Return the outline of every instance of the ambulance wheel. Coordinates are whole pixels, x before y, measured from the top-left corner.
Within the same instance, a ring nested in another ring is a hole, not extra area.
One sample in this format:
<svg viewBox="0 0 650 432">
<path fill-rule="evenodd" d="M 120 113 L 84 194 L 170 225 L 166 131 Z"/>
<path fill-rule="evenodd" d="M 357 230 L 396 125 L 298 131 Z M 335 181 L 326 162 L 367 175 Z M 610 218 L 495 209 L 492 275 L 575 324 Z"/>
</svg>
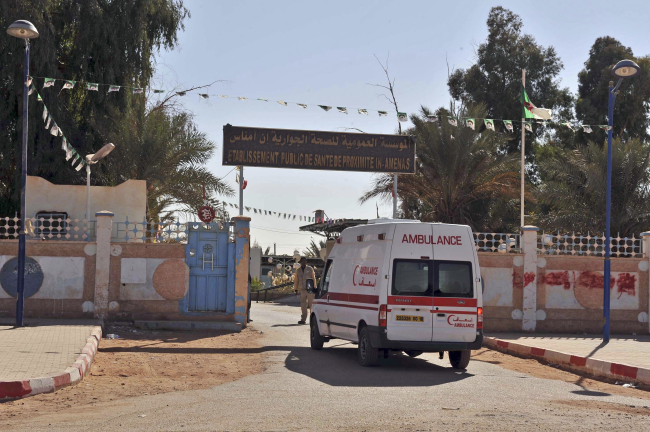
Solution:
<svg viewBox="0 0 650 432">
<path fill-rule="evenodd" d="M 368 329 L 365 327 L 361 329 L 359 334 L 358 353 L 358 360 L 361 365 L 365 367 L 373 366 L 377 364 L 379 356 L 379 349 L 372 347 L 371 343 Z"/>
<path fill-rule="evenodd" d="M 422 352 L 424 351 L 411 350 L 407 350 L 403 352 L 409 356 L 409 357 L 414 358 L 419 356 L 424 353 Z"/>
<path fill-rule="evenodd" d="M 311 348 L 315 350 L 322 350 L 325 340 L 320 334 L 317 323 L 313 320 L 311 320 L 310 331 L 310 340 Z"/>
<path fill-rule="evenodd" d="M 451 366 L 455 369 L 466 369 L 468 365 L 470 360 L 471 350 L 463 350 L 461 351 L 449 351 L 449 358 Z"/>
</svg>

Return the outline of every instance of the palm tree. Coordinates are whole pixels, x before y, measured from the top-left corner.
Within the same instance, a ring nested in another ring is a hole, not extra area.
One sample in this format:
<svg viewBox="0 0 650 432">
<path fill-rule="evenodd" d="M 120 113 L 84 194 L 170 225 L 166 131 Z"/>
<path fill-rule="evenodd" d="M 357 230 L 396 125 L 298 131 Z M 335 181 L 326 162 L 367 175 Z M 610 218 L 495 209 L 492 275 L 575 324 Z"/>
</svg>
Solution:
<svg viewBox="0 0 650 432">
<path fill-rule="evenodd" d="M 176 213 L 194 213 L 204 204 L 202 186 L 205 185 L 206 195 L 217 213 L 217 217 L 228 217 L 223 208 L 215 204 L 212 194 L 231 196 L 235 193 L 230 186 L 212 174 L 205 165 L 215 152 L 216 144 L 207 138 L 206 134 L 197 130 L 191 114 L 185 111 L 156 107 L 148 107 L 143 103 L 132 106 L 130 113 L 108 135 L 107 139 L 116 144 L 116 149 L 102 166 L 96 181 L 101 184 L 116 185 L 130 179 L 147 180 L 147 216 L 149 220 L 158 221 L 168 220 Z"/>
<path fill-rule="evenodd" d="M 401 199 L 401 217 L 448 223 L 468 224 L 475 230 L 490 230 L 494 232 L 504 232 L 513 226 L 505 226 L 508 221 L 516 221 L 516 216 L 504 219 L 504 214 L 516 215 L 520 182 L 517 156 L 509 156 L 498 151 L 508 141 L 504 134 L 477 127 L 476 131 L 459 123 L 458 127 L 451 126 L 445 117 L 440 123 L 429 122 L 427 116 L 434 113 L 422 106 L 420 114 L 411 116 L 414 127 L 406 132 L 416 138 L 416 173 L 412 175 L 399 174 L 398 179 L 398 194 Z M 378 196 L 388 201 L 392 196 L 392 174 L 384 174 L 376 176 L 372 187 L 360 199 L 361 204 Z M 485 109 L 481 106 L 461 110 L 455 113 L 438 109 L 438 115 L 478 118 L 485 117 Z"/>
<path fill-rule="evenodd" d="M 573 231 L 583 233 L 602 233 L 605 229 L 607 146 L 592 142 L 575 150 L 556 153 L 541 158 L 539 162 L 542 183 L 537 194 L 539 203 L 543 206 L 543 213 L 536 216 L 536 223 L 545 230 L 569 232 Z M 613 141 L 612 164 L 612 188 L 611 231 L 625 237 L 648 229 L 650 225 L 650 145 L 638 139 L 632 139 L 626 142 L 617 139 Z"/>
<path fill-rule="evenodd" d="M 311 239 L 310 244 L 303 252 L 303 256 L 310 257 L 320 257 L 320 250 L 326 248 L 326 241 L 324 240 L 319 240 L 318 243 L 313 239 Z"/>
</svg>

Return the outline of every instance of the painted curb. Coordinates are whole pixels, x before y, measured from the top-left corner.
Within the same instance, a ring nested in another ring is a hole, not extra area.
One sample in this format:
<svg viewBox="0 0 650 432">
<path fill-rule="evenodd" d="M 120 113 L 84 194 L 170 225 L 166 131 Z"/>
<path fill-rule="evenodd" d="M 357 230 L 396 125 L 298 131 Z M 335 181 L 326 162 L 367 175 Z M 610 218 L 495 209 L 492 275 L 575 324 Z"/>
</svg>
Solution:
<svg viewBox="0 0 650 432">
<path fill-rule="evenodd" d="M 550 363 L 557 364 L 567 369 L 587 374 L 596 377 L 602 377 L 612 379 L 618 379 L 650 385 L 650 369 L 646 369 L 623 364 L 568 354 L 557 351 L 546 349 L 533 347 L 492 337 L 484 337 L 483 345 L 489 348 L 502 352 L 520 357 L 542 359 Z"/>
<path fill-rule="evenodd" d="M 27 397 L 42 393 L 53 392 L 63 387 L 76 384 L 82 380 L 90 370 L 91 365 L 102 337 L 102 330 L 100 326 L 96 326 L 87 341 L 80 354 L 72 366 L 59 373 L 43 377 L 14 381 L 10 381 L 0 382 L 0 400 L 15 399 Z"/>
</svg>

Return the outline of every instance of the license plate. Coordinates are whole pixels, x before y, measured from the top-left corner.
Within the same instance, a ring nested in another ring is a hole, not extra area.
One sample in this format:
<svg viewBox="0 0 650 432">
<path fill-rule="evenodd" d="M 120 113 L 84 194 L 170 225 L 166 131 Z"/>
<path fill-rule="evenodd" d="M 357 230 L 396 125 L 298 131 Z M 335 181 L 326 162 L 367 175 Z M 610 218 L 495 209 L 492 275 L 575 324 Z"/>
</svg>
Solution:
<svg viewBox="0 0 650 432">
<path fill-rule="evenodd" d="M 397 315 L 396 317 L 396 321 L 407 322 L 424 322 L 424 317 L 422 316 L 415 316 L 401 315 Z"/>
</svg>

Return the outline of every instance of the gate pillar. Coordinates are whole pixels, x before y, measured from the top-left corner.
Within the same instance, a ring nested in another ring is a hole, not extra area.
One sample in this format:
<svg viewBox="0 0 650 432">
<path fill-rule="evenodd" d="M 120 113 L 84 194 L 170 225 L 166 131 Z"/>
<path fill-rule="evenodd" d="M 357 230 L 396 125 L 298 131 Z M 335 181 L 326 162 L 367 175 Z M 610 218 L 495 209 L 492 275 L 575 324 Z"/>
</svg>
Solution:
<svg viewBox="0 0 650 432">
<path fill-rule="evenodd" d="M 248 282 L 250 259 L 250 217 L 242 216 L 232 217 L 234 222 L 235 254 L 235 320 L 240 324 L 242 328 L 245 328 L 247 323 L 247 307 L 249 300 Z"/>
</svg>

